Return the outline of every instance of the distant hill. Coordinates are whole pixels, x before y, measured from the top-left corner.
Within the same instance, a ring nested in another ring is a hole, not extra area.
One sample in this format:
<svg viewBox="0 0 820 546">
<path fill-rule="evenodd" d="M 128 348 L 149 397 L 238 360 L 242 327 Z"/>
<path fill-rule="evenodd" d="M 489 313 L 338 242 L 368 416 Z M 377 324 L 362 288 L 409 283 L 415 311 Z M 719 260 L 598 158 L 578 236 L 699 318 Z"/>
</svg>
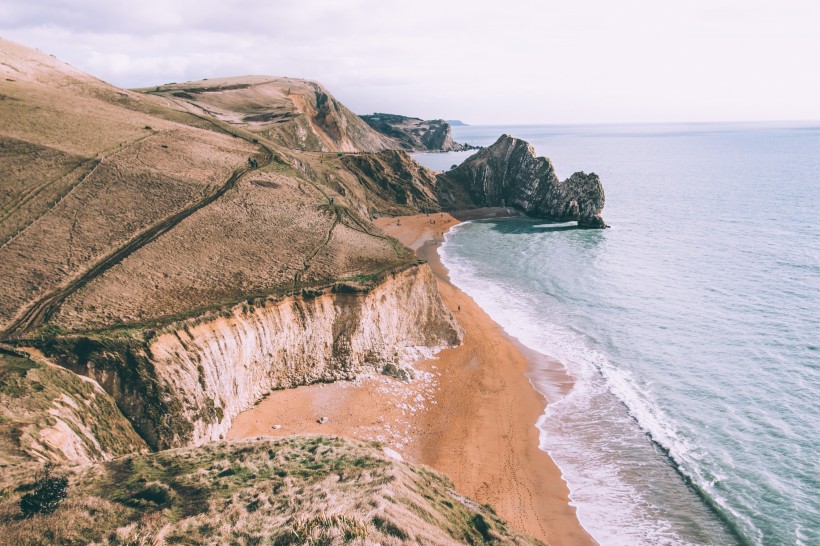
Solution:
<svg viewBox="0 0 820 546">
<path fill-rule="evenodd" d="M 408 151 L 459 151 L 472 148 L 471 146 L 457 143 L 453 140 L 450 125 L 442 119 L 434 120 L 425 120 L 393 114 L 375 113 L 371 115 L 360 116 L 370 127 L 398 142 L 402 148 Z"/>
<path fill-rule="evenodd" d="M 263 76 L 243 76 L 164 85 L 138 90 L 151 95 L 170 98 L 192 111 L 217 118 L 229 124 L 260 135 L 275 143 L 294 150 L 333 152 L 370 152 L 400 147 L 397 143 L 372 129 L 355 114 L 337 100 L 320 83 L 294 78 Z"/>
<path fill-rule="evenodd" d="M 469 126 L 469 124 L 467 124 L 459 120 L 446 120 L 448 124 L 449 124 L 454 127 L 457 126 Z"/>
</svg>

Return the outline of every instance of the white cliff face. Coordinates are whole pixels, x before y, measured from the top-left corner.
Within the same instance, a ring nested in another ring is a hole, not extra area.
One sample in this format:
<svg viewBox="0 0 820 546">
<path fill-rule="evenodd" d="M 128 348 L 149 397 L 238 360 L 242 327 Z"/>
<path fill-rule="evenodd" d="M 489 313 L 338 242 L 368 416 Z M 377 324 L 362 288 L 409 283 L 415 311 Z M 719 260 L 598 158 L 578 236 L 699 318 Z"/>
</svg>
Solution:
<svg viewBox="0 0 820 546">
<path fill-rule="evenodd" d="M 172 444 L 204 442 L 220 438 L 230 427 L 233 418 L 271 390 L 316 382 L 351 378 L 361 371 L 379 371 L 388 363 L 400 364 L 457 344 L 461 341 L 461 331 L 453 317 L 441 302 L 434 278 L 426 264 L 393 274 L 367 294 L 356 294 L 327 292 L 313 298 L 292 297 L 253 308 L 246 305 L 236 307 L 230 315 L 158 336 L 149 347 L 158 382 L 169 385 L 169 391 L 182 402 L 182 417 L 193 424 L 192 438 L 164 440 Z"/>
</svg>

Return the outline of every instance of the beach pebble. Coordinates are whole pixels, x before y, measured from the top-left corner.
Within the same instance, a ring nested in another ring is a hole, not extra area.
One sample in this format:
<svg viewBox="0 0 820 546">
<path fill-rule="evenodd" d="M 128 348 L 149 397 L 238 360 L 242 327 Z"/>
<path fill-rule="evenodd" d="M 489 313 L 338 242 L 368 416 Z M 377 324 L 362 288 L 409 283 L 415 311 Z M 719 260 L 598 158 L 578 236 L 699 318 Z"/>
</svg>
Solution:
<svg viewBox="0 0 820 546">
<path fill-rule="evenodd" d="M 316 421 L 320 424 L 324 424 L 328 422 L 328 418 L 326 416 L 322 416 Z"/>
</svg>

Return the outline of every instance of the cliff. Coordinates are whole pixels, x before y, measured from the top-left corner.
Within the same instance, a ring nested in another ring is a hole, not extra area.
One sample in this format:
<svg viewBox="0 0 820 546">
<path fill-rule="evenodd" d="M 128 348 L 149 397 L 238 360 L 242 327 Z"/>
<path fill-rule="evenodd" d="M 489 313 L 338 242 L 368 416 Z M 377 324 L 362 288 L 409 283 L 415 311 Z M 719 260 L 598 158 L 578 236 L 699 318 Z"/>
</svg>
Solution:
<svg viewBox="0 0 820 546">
<path fill-rule="evenodd" d="M 577 221 L 580 227 L 593 228 L 607 227 L 601 215 L 605 200 L 603 187 L 598 176 L 593 173 L 576 172 L 567 180 L 559 181 L 550 160 L 543 157 L 536 157 L 534 148 L 524 141 L 504 134 L 491 146 L 480 151 L 466 160 L 456 168 L 438 176 L 436 190 L 439 200 L 443 207 L 450 210 L 490 206 L 507 206 L 514 207 L 532 216 L 555 222 Z"/>
<path fill-rule="evenodd" d="M 272 389 L 287 388 L 322 381 L 354 378 L 357 373 L 382 371 L 387 364 L 405 366 L 411 360 L 460 343 L 461 330 L 440 299 L 434 277 L 425 264 L 389 274 L 371 289 L 360 288 L 355 282 L 336 285 L 317 294 L 241 304 L 225 311 L 164 328 L 143 342 L 136 338 L 117 338 L 115 334 L 62 336 L 44 345 L 44 349 L 78 373 L 95 379 L 113 398 L 137 430 L 153 448 L 162 449 L 220 439 L 238 413 L 250 407 Z"/>
<path fill-rule="evenodd" d="M 472 149 L 471 146 L 457 143 L 453 140 L 451 127 L 449 123 L 443 120 L 425 120 L 393 114 L 377 113 L 370 115 L 360 116 L 370 127 L 396 141 L 406 151 L 457 151 Z"/>
<path fill-rule="evenodd" d="M 348 172 L 353 174 L 367 197 L 368 208 L 367 213 L 373 215 L 393 215 L 414 214 L 420 211 L 429 212 L 441 210 L 435 193 L 436 177 L 435 173 L 416 162 L 404 151 L 389 150 L 372 154 L 345 155 L 342 159 L 342 163 Z"/>
</svg>

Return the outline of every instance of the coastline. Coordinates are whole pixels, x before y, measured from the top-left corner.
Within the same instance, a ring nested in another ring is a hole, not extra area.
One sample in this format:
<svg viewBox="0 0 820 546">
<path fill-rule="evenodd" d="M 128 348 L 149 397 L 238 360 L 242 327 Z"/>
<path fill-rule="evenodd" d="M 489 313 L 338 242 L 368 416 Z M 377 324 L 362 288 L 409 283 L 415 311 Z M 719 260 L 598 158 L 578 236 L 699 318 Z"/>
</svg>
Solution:
<svg viewBox="0 0 820 546">
<path fill-rule="evenodd" d="M 439 352 L 435 358 L 416 363 L 417 379 L 407 384 L 384 376 L 367 376 L 356 381 L 314 385 L 274 392 L 254 407 L 238 416 L 229 432 L 228 439 L 299 434 L 331 434 L 384 443 L 388 453 L 428 465 L 448 475 L 458 491 L 482 503 L 489 503 L 501 517 L 517 528 L 554 546 L 596 544 L 577 519 L 575 508 L 569 504 L 569 490 L 556 464 L 539 446 L 539 433 L 536 422 L 543 413 L 548 401 L 531 385 L 528 375 L 536 358 L 555 378 L 557 392 L 571 389 L 571 379 L 560 371 L 562 366 L 524 347 L 508 335 L 470 297 L 452 284 L 436 250 L 447 230 L 467 219 L 507 216 L 505 209 L 490 209 L 463 215 L 438 214 L 379 219 L 374 223 L 412 249 L 433 269 L 444 304 L 455 314 L 465 333 L 463 345 Z"/>
</svg>

